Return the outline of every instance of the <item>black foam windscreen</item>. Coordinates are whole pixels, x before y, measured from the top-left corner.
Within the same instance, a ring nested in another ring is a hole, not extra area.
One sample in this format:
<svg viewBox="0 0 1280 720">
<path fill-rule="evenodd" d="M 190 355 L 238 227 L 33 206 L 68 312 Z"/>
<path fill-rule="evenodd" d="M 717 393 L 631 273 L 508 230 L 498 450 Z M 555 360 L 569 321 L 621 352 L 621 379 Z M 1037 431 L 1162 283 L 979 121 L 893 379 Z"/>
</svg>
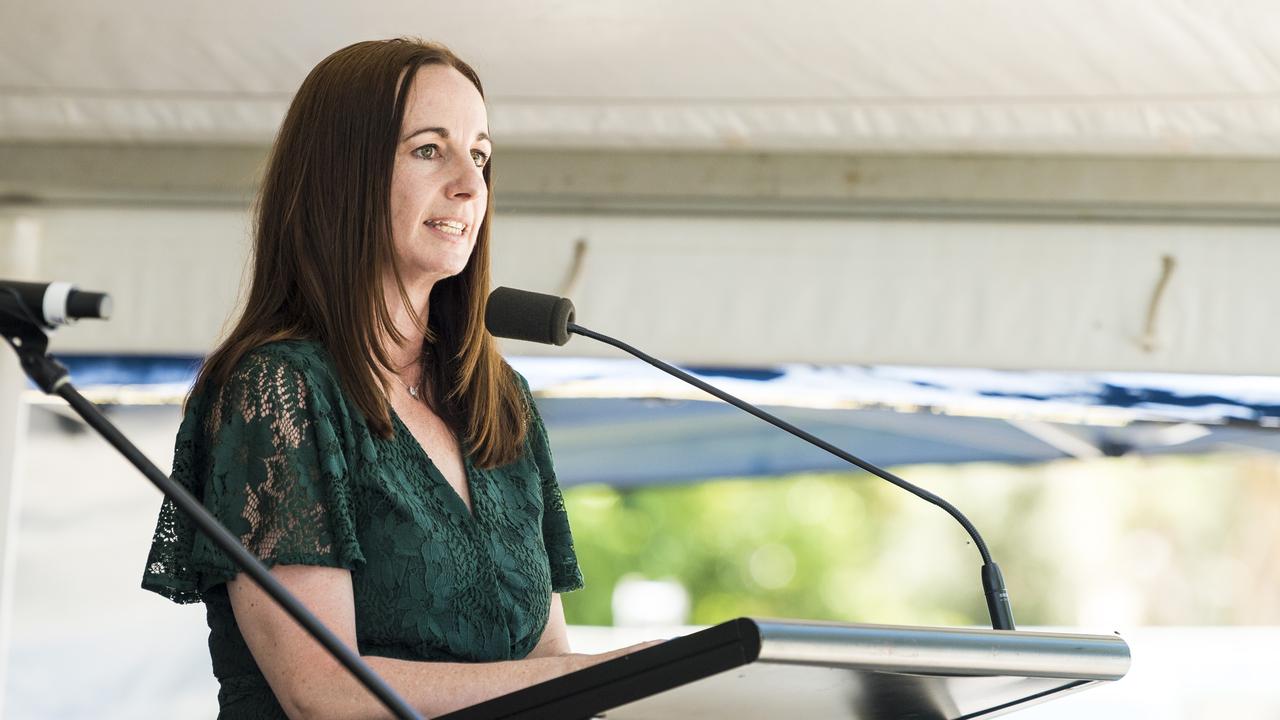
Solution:
<svg viewBox="0 0 1280 720">
<path fill-rule="evenodd" d="M 569 339 L 568 324 L 574 321 L 574 306 L 570 300 L 562 297 L 500 286 L 489 295 L 485 316 L 486 327 L 493 336 L 547 344 L 564 345 Z"/>
<path fill-rule="evenodd" d="M 67 316 L 75 318 L 91 318 L 110 319 L 112 311 L 112 300 L 110 296 L 102 293 L 78 291 L 72 291 L 69 295 L 67 301 Z"/>
</svg>

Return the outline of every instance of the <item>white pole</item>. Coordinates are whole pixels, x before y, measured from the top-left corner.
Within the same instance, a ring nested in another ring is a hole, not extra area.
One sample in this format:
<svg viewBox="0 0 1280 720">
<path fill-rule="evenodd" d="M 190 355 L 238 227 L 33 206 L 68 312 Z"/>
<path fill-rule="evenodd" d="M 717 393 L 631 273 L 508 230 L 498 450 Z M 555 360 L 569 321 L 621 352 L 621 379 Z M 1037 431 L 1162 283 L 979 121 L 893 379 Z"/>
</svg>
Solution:
<svg viewBox="0 0 1280 720">
<path fill-rule="evenodd" d="M 18 523 L 21 505 L 22 452 L 27 436 L 27 407 L 22 397 L 27 387 L 27 381 L 11 348 L 4 342 L 5 347 L 0 347 L 0 717 L 4 714 L 16 574 Z M 15 214 L 0 213 L 0 279 L 34 279 L 37 269 L 40 223 L 36 218 Z"/>
</svg>

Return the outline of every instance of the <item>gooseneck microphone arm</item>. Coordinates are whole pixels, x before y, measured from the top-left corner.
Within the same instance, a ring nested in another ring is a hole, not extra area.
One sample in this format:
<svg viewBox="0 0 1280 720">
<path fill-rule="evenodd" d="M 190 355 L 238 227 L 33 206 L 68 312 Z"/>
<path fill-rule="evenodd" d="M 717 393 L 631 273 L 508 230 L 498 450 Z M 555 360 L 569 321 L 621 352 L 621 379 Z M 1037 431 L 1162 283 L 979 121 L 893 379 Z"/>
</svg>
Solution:
<svg viewBox="0 0 1280 720">
<path fill-rule="evenodd" d="M 982 579 L 993 630 L 1015 630 L 1011 607 L 1001 571 L 992 558 L 985 542 L 976 528 L 960 510 L 946 500 L 895 475 L 855 456 L 821 439 L 676 367 L 649 355 L 626 343 L 568 321 L 567 328 L 570 333 L 585 336 L 617 348 L 728 403 L 808 442 L 941 508 L 957 520 L 971 537 L 983 560 Z"/>
<path fill-rule="evenodd" d="M 485 312 L 485 326 L 493 336 L 562 346 L 576 333 L 615 347 L 724 401 L 806 441 L 943 509 L 961 524 L 972 539 L 982 558 L 981 578 L 992 627 L 997 630 L 1015 630 L 1015 625 L 1008 595 L 1000 568 L 992 559 L 986 544 L 973 524 L 949 502 L 837 447 L 769 413 L 623 342 L 576 324 L 574 304 L 566 298 L 500 286 L 490 294 Z"/>
</svg>

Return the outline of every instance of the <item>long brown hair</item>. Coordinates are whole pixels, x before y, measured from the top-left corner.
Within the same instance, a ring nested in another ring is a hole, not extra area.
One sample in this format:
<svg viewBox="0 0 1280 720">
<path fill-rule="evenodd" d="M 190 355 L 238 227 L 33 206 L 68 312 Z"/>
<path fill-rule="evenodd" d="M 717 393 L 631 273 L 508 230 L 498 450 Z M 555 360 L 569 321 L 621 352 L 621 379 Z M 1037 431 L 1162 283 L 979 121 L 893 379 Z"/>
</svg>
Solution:
<svg viewBox="0 0 1280 720">
<path fill-rule="evenodd" d="M 419 67 L 443 63 L 460 71 L 483 96 L 482 84 L 473 69 L 442 45 L 406 38 L 353 44 L 326 57 L 306 77 L 291 104 L 272 149 L 257 204 L 250 287 L 242 314 L 229 334 L 206 359 L 191 394 L 223 385 L 248 351 L 281 338 L 319 340 L 334 359 L 345 392 L 363 414 L 370 429 L 383 438 L 394 434 L 381 368 L 390 371 L 392 364 L 379 340 L 379 334 L 401 343 L 405 337 L 394 328 L 381 281 L 389 269 L 407 306 L 408 297 L 394 256 L 390 215 L 390 188 L 395 154 L 410 86 Z M 424 387 L 438 414 L 454 429 L 478 466 L 488 468 L 511 462 L 519 455 L 526 430 L 526 400 L 483 322 L 490 280 L 489 246 L 492 211 L 492 162 L 482 170 L 490 199 L 471 257 L 462 273 L 434 284 L 426 318 L 414 318 L 426 333 L 422 355 Z"/>
</svg>

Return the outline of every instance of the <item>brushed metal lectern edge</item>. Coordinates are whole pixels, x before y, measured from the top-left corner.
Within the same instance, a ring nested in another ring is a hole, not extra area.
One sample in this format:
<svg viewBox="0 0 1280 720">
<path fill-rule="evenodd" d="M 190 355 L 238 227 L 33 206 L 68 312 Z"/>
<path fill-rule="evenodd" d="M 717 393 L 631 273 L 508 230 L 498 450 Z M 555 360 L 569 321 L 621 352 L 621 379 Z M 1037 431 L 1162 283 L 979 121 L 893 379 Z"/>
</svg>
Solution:
<svg viewBox="0 0 1280 720">
<path fill-rule="evenodd" d="M 943 628 L 882 625 L 849 625 L 824 622 L 743 618 L 757 626 L 761 642 L 757 661 L 804 664 L 892 672 L 947 675 L 1009 675 L 1114 681 L 1124 677 L 1130 666 L 1130 654 L 1126 642 L 1118 636 L 958 628 Z"/>
<path fill-rule="evenodd" d="M 1118 636 L 1019 631 L 845 624 L 809 621 L 739 618 L 443 716 L 440 720 L 584 720 L 595 716 L 618 720 L 766 720 L 804 718 L 827 720 L 897 720 L 901 718 L 967 720 L 992 718 L 1125 676 L 1130 660 L 1128 645 Z"/>
</svg>

